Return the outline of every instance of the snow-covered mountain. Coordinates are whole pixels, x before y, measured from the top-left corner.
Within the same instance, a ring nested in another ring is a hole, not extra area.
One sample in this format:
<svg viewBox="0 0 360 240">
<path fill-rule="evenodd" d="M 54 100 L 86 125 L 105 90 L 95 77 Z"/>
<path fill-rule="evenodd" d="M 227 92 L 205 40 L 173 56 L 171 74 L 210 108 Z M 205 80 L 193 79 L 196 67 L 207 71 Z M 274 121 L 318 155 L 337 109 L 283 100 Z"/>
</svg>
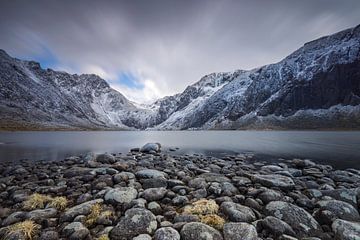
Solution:
<svg viewBox="0 0 360 240">
<path fill-rule="evenodd" d="M 200 81 L 188 87 L 181 93 L 163 98 L 145 107 L 139 107 L 128 100 L 120 93 L 113 89 L 101 78 L 93 74 L 74 75 L 49 69 L 43 70 L 37 62 L 25 61 L 12 58 L 3 51 L 0 51 L 0 126 L 7 129 L 58 128 L 105 129 L 216 129 L 269 128 L 301 129 L 308 128 L 360 128 L 360 26 L 328 36 L 324 37 L 308 43 L 278 63 L 268 65 L 248 71 L 241 70 L 225 73 L 215 73 L 204 76 Z"/>
</svg>

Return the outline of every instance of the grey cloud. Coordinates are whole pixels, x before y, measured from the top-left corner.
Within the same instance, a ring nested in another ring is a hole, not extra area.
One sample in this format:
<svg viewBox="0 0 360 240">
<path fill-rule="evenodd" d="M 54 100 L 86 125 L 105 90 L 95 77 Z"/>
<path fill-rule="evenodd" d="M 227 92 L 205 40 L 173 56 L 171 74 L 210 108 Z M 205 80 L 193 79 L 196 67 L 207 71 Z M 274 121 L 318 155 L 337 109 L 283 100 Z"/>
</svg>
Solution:
<svg viewBox="0 0 360 240">
<path fill-rule="evenodd" d="M 211 72 L 253 68 L 262 65 L 278 61 L 306 42 L 321 36 L 360 24 L 360 1 L 354 0 L 339 1 L 335 0 L 272 0 L 239 1 L 223 0 L 199 0 L 195 1 L 185 0 L 92 1 L 14 0 L 0 2 L 0 47 L 18 57 L 35 58 L 42 54 L 42 48 L 46 47 L 58 58 L 60 67 L 78 72 L 91 71 L 95 66 L 107 73 L 109 80 L 118 73 L 122 71 L 132 72 L 138 75 L 140 82 L 150 81 L 154 83 L 160 96 L 171 94 L 181 91 L 188 85 L 196 81 L 202 76 Z M 143 91 L 154 91 L 153 87 Z M 128 88 L 127 95 L 132 94 Z M 140 94 L 137 90 L 133 94 Z"/>
</svg>

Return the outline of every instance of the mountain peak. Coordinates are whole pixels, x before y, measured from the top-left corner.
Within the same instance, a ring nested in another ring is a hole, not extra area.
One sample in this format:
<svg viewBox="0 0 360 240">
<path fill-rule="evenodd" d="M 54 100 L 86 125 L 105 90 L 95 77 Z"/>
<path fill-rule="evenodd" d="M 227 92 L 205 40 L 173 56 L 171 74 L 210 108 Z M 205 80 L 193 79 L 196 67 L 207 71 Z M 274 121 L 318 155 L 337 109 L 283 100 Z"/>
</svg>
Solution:
<svg viewBox="0 0 360 240">
<path fill-rule="evenodd" d="M 184 92 L 157 100 L 151 105 L 139 106 L 130 102 L 120 93 L 111 88 L 107 82 L 95 74 L 69 74 L 52 70 L 47 72 L 41 68 L 40 64 L 32 61 L 22 61 L 11 58 L 4 50 L 0 50 L 0 108 L 2 117 L 0 121 L 5 123 L 12 122 L 18 128 L 51 126 L 52 128 L 121 129 L 229 129 L 256 128 L 284 128 L 288 129 L 301 128 L 360 128 L 360 25 L 355 27 L 327 36 L 309 42 L 279 62 L 248 71 L 238 70 L 231 72 L 212 73 L 203 77 L 197 82 L 187 87 Z"/>
</svg>

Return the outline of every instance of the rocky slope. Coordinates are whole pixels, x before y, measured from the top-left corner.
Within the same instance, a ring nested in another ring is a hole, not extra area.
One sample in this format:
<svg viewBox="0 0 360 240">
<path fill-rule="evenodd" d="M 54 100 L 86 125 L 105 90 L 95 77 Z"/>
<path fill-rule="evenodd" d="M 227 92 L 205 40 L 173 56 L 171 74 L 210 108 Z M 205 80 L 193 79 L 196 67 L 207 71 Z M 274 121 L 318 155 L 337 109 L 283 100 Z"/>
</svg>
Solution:
<svg viewBox="0 0 360 240">
<path fill-rule="evenodd" d="M 118 92 L 113 89 L 102 79 L 95 75 L 74 75 L 49 69 L 43 70 L 38 63 L 11 58 L 4 51 L 0 51 L 0 105 L 1 117 L 0 122 L 2 128 L 42 128 L 131 129 L 230 129 L 253 128 L 360 128 L 360 26 L 327 36 L 308 43 L 278 63 L 268 65 L 248 71 L 238 70 L 233 72 L 209 74 L 196 83 L 186 88 L 184 92 L 160 99 L 148 107 L 142 108 L 137 107 Z"/>
</svg>

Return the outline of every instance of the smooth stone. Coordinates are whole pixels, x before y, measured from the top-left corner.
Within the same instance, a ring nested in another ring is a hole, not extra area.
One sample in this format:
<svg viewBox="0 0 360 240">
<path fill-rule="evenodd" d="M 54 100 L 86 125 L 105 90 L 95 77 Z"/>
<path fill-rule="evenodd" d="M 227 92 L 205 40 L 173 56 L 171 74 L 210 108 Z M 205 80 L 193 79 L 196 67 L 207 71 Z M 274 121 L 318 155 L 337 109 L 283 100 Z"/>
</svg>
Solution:
<svg viewBox="0 0 360 240">
<path fill-rule="evenodd" d="M 135 178 L 135 175 L 133 173 L 129 172 L 121 172 L 117 174 L 116 174 L 113 176 L 113 180 L 115 184 L 122 182 L 128 182 L 130 180 Z"/>
<path fill-rule="evenodd" d="M 128 240 L 141 234 L 153 234 L 157 227 L 157 223 L 156 218 L 152 212 L 146 209 L 138 208 L 131 208 L 125 212 L 125 216 L 121 218 L 118 224 L 111 230 L 110 234 L 110 238 L 113 239 L 124 240 Z"/>
<path fill-rule="evenodd" d="M 185 196 L 177 196 L 172 199 L 172 204 L 176 206 L 182 206 L 188 203 L 189 201 L 189 199 Z"/>
<path fill-rule="evenodd" d="M 179 235 L 178 231 L 171 227 L 165 227 L 157 229 L 154 236 L 154 240 L 180 240 L 180 233 Z"/>
<path fill-rule="evenodd" d="M 112 164 L 116 162 L 116 160 L 114 156 L 110 154 L 106 153 L 105 154 L 101 154 L 97 155 L 96 160 L 98 162 L 105 164 Z"/>
<path fill-rule="evenodd" d="M 180 233 L 181 237 L 182 240 L 222 240 L 223 238 L 220 232 L 213 228 L 205 224 L 196 222 L 191 222 L 193 223 L 188 223 L 184 225 Z"/>
<path fill-rule="evenodd" d="M 256 220 L 256 217 L 254 213 L 250 207 L 244 206 L 243 205 L 231 202 L 223 202 L 220 207 L 221 212 L 223 212 L 231 221 L 236 222 L 251 222 Z"/>
<path fill-rule="evenodd" d="M 223 230 L 224 238 L 226 240 L 258 240 L 258 235 L 256 229 L 253 225 L 246 223 L 226 223 L 224 226 Z"/>
<path fill-rule="evenodd" d="M 135 173 L 136 177 L 141 179 L 152 178 L 165 178 L 167 176 L 166 173 L 153 169 L 145 169 L 138 171 Z"/>
<path fill-rule="evenodd" d="M 143 189 L 154 188 L 161 188 L 159 187 L 167 188 L 167 184 L 168 184 L 166 179 L 164 178 L 152 178 L 148 179 L 144 179 L 141 181 Z"/>
<path fill-rule="evenodd" d="M 350 221 L 360 221 L 360 217 L 358 211 L 351 204 L 344 202 L 336 200 L 321 200 L 323 201 L 318 201 L 317 204 L 320 208 L 320 210 L 326 210 L 331 212 L 335 217 L 336 218 L 345 220 Z"/>
<path fill-rule="evenodd" d="M 147 208 L 156 215 L 160 214 L 162 212 L 162 208 L 161 208 L 160 204 L 159 204 L 156 202 L 151 202 L 147 204 L 149 205 L 148 206 Z"/>
<path fill-rule="evenodd" d="M 265 204 L 266 204 L 272 201 L 278 201 L 282 199 L 283 199 L 283 194 L 281 192 L 271 189 L 265 189 L 264 191 L 260 193 L 257 197 L 258 198 Z"/>
<path fill-rule="evenodd" d="M 277 236 L 284 234 L 292 236 L 296 236 L 296 235 L 293 229 L 285 222 L 275 217 L 271 216 L 268 216 L 262 220 L 261 219 L 261 223 L 262 227 L 266 229 L 274 235 Z"/>
<path fill-rule="evenodd" d="M 299 237 L 318 236 L 322 234 L 322 230 L 318 222 L 305 210 L 297 206 L 287 202 L 279 201 L 273 201 L 266 205 L 265 209 L 268 214 L 273 216 L 285 222 L 292 227 L 292 228 Z"/>
<path fill-rule="evenodd" d="M 326 190 L 322 190 L 320 191 L 322 195 L 327 196 L 329 196 L 337 200 L 338 200 L 350 203 L 351 204 L 355 207 L 357 208 L 357 194 L 359 194 L 360 192 L 360 188 L 355 188 L 351 189 L 344 189 Z"/>
<path fill-rule="evenodd" d="M 334 221 L 331 227 L 332 227 L 332 229 L 335 234 L 335 239 L 338 240 L 356 240 L 360 239 L 360 223 L 358 222 L 345 221 L 345 220 L 338 219 Z"/>
<path fill-rule="evenodd" d="M 132 239 L 133 240 L 151 240 L 152 238 L 150 235 L 146 234 L 141 234 L 137 236 Z"/>
<path fill-rule="evenodd" d="M 198 177 L 205 179 L 208 182 L 220 182 L 218 183 L 227 182 L 231 182 L 231 180 L 227 177 L 221 174 L 213 173 L 202 173 L 204 174 L 200 174 Z"/>
<path fill-rule="evenodd" d="M 3 226 L 7 226 L 21 221 L 25 219 L 26 219 L 26 217 L 27 213 L 22 211 L 17 211 L 19 212 L 15 212 L 11 214 L 3 220 L 2 225 Z"/>
<path fill-rule="evenodd" d="M 59 239 L 59 235 L 58 232 L 54 231 L 44 231 L 46 232 L 42 232 L 39 238 L 39 240 L 57 240 Z"/>
<path fill-rule="evenodd" d="M 108 202 L 112 204 L 125 204 L 129 203 L 137 197 L 138 193 L 136 189 L 132 187 L 121 187 L 119 188 L 114 188 L 107 191 L 104 197 L 105 202 Z"/>
<path fill-rule="evenodd" d="M 160 152 L 161 150 L 161 144 L 159 143 L 146 143 L 145 145 L 140 148 L 140 152 L 148 153 L 151 152 Z"/>
<path fill-rule="evenodd" d="M 275 174 L 270 174 L 266 175 L 254 174 L 256 175 L 252 175 L 252 180 L 256 183 L 262 184 L 263 186 L 270 187 L 277 187 L 283 189 L 291 189 L 295 187 L 295 183 L 294 182 L 291 178 L 281 175 Z"/>
<path fill-rule="evenodd" d="M 200 177 L 196 178 L 195 178 L 189 181 L 188 186 L 192 188 L 199 189 L 203 188 L 207 188 L 208 184 L 205 180 L 204 178 L 198 178 Z"/>
<path fill-rule="evenodd" d="M 89 174 L 98 175 L 104 175 L 108 174 L 111 175 L 115 175 L 115 174 L 119 173 L 119 171 L 113 168 L 107 167 L 101 167 L 99 168 L 95 168 L 89 172 L 91 173 Z"/>
<path fill-rule="evenodd" d="M 167 189 L 165 188 L 149 188 L 143 191 L 145 192 L 142 193 L 142 197 L 148 201 L 155 201 L 160 200 L 165 197 L 166 193 L 167 193 Z"/>
<path fill-rule="evenodd" d="M 70 240 L 81 240 L 87 238 L 90 233 L 90 232 L 82 223 L 78 222 L 73 222 L 65 226 L 62 232 L 65 237 Z"/>
<path fill-rule="evenodd" d="M 52 218 L 56 216 L 58 211 L 54 208 L 48 208 L 44 209 L 37 209 L 27 213 L 27 214 L 26 218 L 30 219 L 38 223 L 41 223 L 41 221 L 48 218 Z"/>
<path fill-rule="evenodd" d="M 76 216 L 81 215 L 87 215 L 90 213 L 91 209 L 92 206 L 98 203 L 101 204 L 105 200 L 101 199 L 95 199 L 75 206 L 67 210 L 60 218 L 60 222 L 69 222 L 73 220 Z"/>
</svg>

